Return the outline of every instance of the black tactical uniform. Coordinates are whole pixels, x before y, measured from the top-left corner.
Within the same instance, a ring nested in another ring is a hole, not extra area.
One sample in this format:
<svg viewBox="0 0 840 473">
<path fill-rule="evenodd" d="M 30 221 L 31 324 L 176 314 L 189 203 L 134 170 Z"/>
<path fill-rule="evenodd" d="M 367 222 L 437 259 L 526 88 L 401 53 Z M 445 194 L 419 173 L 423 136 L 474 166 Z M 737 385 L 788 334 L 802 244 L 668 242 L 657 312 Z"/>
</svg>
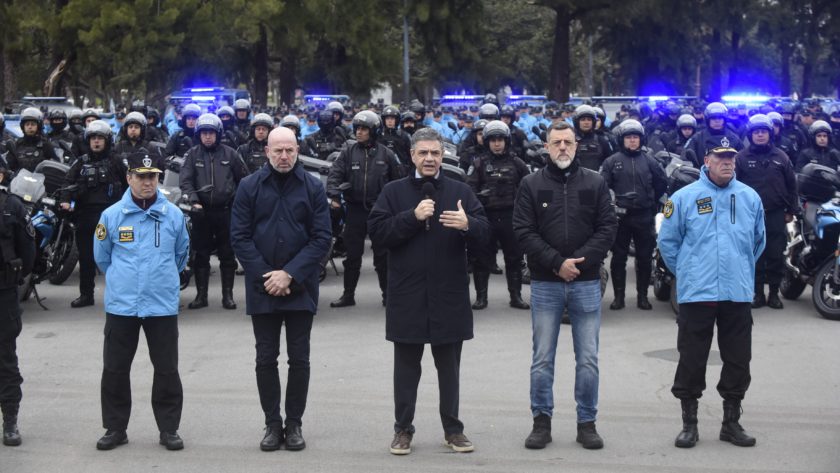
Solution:
<svg viewBox="0 0 840 473">
<path fill-rule="evenodd" d="M 189 150 L 196 144 L 198 143 L 198 137 L 194 135 L 194 129 L 182 129 L 172 136 L 167 144 L 165 151 L 166 156 L 170 157 L 173 156 L 184 157 Z"/>
<path fill-rule="evenodd" d="M 317 158 L 323 160 L 327 160 L 332 153 L 341 150 L 346 140 L 345 136 L 335 125 L 332 112 L 325 110 L 319 113 L 318 120 L 319 130 L 307 136 L 305 140 L 307 147 L 311 152 L 315 153 Z"/>
<path fill-rule="evenodd" d="M 495 250 L 497 243 L 501 248 L 504 256 L 507 285 L 510 297 L 510 305 L 515 308 L 526 309 L 530 307 L 521 298 L 523 252 L 519 246 L 513 231 L 512 217 L 515 197 L 520 181 L 530 173 L 523 160 L 513 154 L 509 144 L 504 153 L 498 155 L 488 151 L 477 158 L 470 173 L 467 177 L 467 182 L 476 194 L 484 207 L 491 227 L 491 245 L 486 255 L 479 255 L 474 264 L 474 278 L 476 293 L 476 302 L 473 308 L 481 310 L 487 306 L 487 298 L 489 275 L 495 263 Z"/>
<path fill-rule="evenodd" d="M 34 172 L 35 168 L 40 162 L 48 160 L 59 161 L 52 144 L 40 134 L 33 136 L 25 136 L 16 140 L 14 144 L 9 150 L 7 157 L 7 162 L 11 170 L 15 172 L 21 169 L 26 169 L 31 172 Z"/>
<path fill-rule="evenodd" d="M 230 207 L 240 180 L 248 175 L 248 170 L 240 155 L 228 146 L 219 144 L 222 131 L 221 119 L 212 114 L 204 114 L 197 120 L 195 138 L 198 144 L 188 151 L 179 177 L 181 190 L 191 205 L 200 204 L 203 208 L 193 215 L 192 245 L 195 251 L 194 262 L 197 297 L 188 307 L 192 309 L 206 307 L 210 270 L 210 254 L 215 246 L 219 261 L 222 280 L 223 308 L 235 310 L 236 306 L 232 296 L 234 278 L 237 265 L 230 242 Z M 216 144 L 210 147 L 205 147 L 200 140 L 201 129 L 216 131 Z"/>
<path fill-rule="evenodd" d="M 381 143 L 389 149 L 396 155 L 406 172 L 414 168 L 410 154 L 411 142 L 411 138 L 409 134 L 397 127 L 393 128 L 384 128 L 383 134 L 379 139 Z"/>
<path fill-rule="evenodd" d="M 16 340 L 21 332 L 22 324 L 21 318 L 22 310 L 18 302 L 17 289 L 19 280 L 29 274 L 32 270 L 35 256 L 34 231 L 28 221 L 26 209 L 17 197 L 0 190 L 0 405 L 3 417 L 3 444 L 10 446 L 20 445 L 21 440 L 17 427 L 17 418 L 19 406 L 22 396 L 21 385 L 23 381 L 19 370 L 16 349 Z"/>
<path fill-rule="evenodd" d="M 685 144 L 682 159 L 693 162 L 695 167 L 698 169 L 702 168 L 704 158 L 707 150 L 719 147 L 730 147 L 740 151 L 743 147 L 740 138 L 725 126 L 722 130 L 715 130 L 707 127 L 694 134 Z"/>
<path fill-rule="evenodd" d="M 363 143 L 354 142 L 343 149 L 331 167 L 327 184 L 327 195 L 335 203 L 343 198 L 346 203 L 346 215 L 343 236 L 347 254 L 344 263 L 344 292 L 340 299 L 331 303 L 331 307 L 342 307 L 356 304 L 354 297 L 360 273 L 367 229 L 368 216 L 381 191 L 387 183 L 403 176 L 402 167 L 395 154 L 383 145 L 377 143 L 377 126 L 357 125 L 358 120 L 354 117 L 354 126 L 369 126 L 371 139 Z M 387 268 L 386 251 L 377 246 L 373 246 L 374 257 L 373 262 L 378 278 L 384 301 L 387 283 Z M 381 123 L 374 112 L 366 112 L 373 116 L 368 118 L 375 123 Z M 342 191 L 339 187 L 345 183 L 349 183 L 349 189 Z"/>
<path fill-rule="evenodd" d="M 667 180 L 663 170 L 654 158 L 643 152 L 641 148 L 632 152 L 623 146 L 623 137 L 630 134 L 622 124 L 619 146 L 621 150 L 608 158 L 603 164 L 601 173 L 610 189 L 614 191 L 615 195 L 619 225 L 616 239 L 612 249 L 613 254 L 610 266 L 615 299 L 609 308 L 616 310 L 624 307 L 624 301 L 626 278 L 626 265 L 631 239 L 635 242 L 636 256 L 636 270 L 637 306 L 644 310 L 650 310 L 651 306 L 647 299 L 647 292 L 650 280 L 652 256 L 656 241 L 654 218 L 661 198 L 667 190 Z"/>
<path fill-rule="evenodd" d="M 753 115 L 747 135 L 751 142 L 749 147 L 736 154 L 736 178 L 754 189 L 761 198 L 765 213 L 766 247 L 756 264 L 754 309 L 766 304 L 773 308 L 782 309 L 782 304 L 778 292 L 784 272 L 784 262 L 783 255 L 786 243 L 786 214 L 795 214 L 799 208 L 794 167 L 787 155 L 772 144 L 772 124 L 769 128 L 771 139 L 770 144 L 760 145 L 752 144 L 752 132 L 759 127 L 752 122 L 760 115 Z M 769 298 L 765 299 L 764 284 L 769 284 Z"/>
<path fill-rule="evenodd" d="M 265 152 L 265 148 L 267 145 L 267 140 L 263 141 L 259 141 L 252 137 L 247 143 L 240 146 L 237 150 L 247 168 L 249 173 L 253 173 L 260 169 L 264 165 L 269 161 Z M 302 151 L 301 149 L 301 154 L 306 154 Z"/>
<path fill-rule="evenodd" d="M 98 153 L 90 152 L 82 156 L 71 165 L 66 178 L 66 185 L 77 187 L 63 192 L 60 198 L 61 203 L 75 202 L 72 214 L 76 222 L 76 240 L 79 256 L 80 297 L 72 302 L 71 306 L 75 308 L 94 305 L 94 281 L 96 270 L 93 252 L 93 244 L 94 232 L 102 211 L 122 198 L 123 193 L 127 187 L 125 179 L 127 170 L 121 158 L 113 154 L 109 124 L 98 120 L 88 125 L 87 131 L 88 149 L 90 137 L 96 134 L 105 137 L 106 145 L 105 149 Z"/>
</svg>

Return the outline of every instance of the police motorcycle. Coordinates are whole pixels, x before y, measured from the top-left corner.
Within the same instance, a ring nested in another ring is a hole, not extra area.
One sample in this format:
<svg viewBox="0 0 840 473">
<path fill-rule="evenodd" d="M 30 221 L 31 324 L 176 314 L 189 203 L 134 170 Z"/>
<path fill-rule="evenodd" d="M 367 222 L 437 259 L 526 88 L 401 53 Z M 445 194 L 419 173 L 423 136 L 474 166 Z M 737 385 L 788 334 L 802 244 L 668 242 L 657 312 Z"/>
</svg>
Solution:
<svg viewBox="0 0 840 473">
<path fill-rule="evenodd" d="M 19 300 L 24 301 L 34 294 L 37 302 L 43 309 L 47 310 L 37 292 L 36 284 L 48 279 L 51 284 L 60 285 L 71 275 L 78 261 L 78 253 L 75 241 L 75 226 L 58 204 L 58 196 L 61 191 L 72 190 L 75 186 L 60 188 L 69 167 L 65 164 L 45 160 L 35 168 L 35 173 L 21 168 L 9 186 L 9 191 L 22 199 L 31 216 L 31 223 L 36 232 L 36 257 L 32 273 L 23 279 L 19 287 Z"/>
<path fill-rule="evenodd" d="M 656 154 L 657 160 L 661 163 L 667 159 L 668 163 L 665 167 L 665 172 L 668 179 L 668 195 L 671 196 L 683 187 L 696 181 L 700 178 L 700 172 L 690 161 L 682 160 L 679 155 L 663 151 Z M 658 301 L 669 301 L 675 314 L 679 313 L 678 309 L 676 277 L 666 266 L 657 246 L 654 251 L 654 261 L 652 265 L 652 284 L 654 296 Z M 665 215 L 659 212 L 655 218 L 655 229 L 658 236 Z"/>
<path fill-rule="evenodd" d="M 192 217 L 202 211 L 194 209 L 180 189 L 179 176 L 181 168 L 185 160 L 185 157 L 172 156 L 167 161 L 164 178 L 159 188 L 161 192 L 168 201 L 180 209 L 184 215 L 185 219 L 185 225 L 191 241 L 192 234 Z M 180 274 L 180 289 L 183 290 L 189 286 L 193 272 L 192 265 L 194 258 L 194 251 L 191 244 L 186 267 Z M 213 189 L 213 185 L 208 185 L 196 190 L 196 193 L 208 192 Z"/>
<path fill-rule="evenodd" d="M 813 285 L 812 300 L 815 307 L 822 316 L 831 320 L 840 320 L 840 235 L 840 178 L 834 169 L 816 164 L 808 164 L 796 175 L 803 211 L 793 222 L 787 224 L 788 242 L 784 253 L 785 271 L 780 286 L 782 296 L 790 300 L 796 300 L 808 285 Z"/>
<path fill-rule="evenodd" d="M 326 189 L 328 176 L 332 165 L 339 153 L 334 151 L 329 157 L 333 159 L 324 160 L 309 156 L 303 155 L 298 155 L 298 159 L 303 166 L 305 171 L 317 178 L 321 181 Z M 320 262 L 319 281 L 323 281 L 326 277 L 327 273 L 327 267 L 331 266 L 337 277 L 340 274 L 335 263 L 335 258 L 342 256 L 333 252 L 337 238 L 334 236 L 331 240 L 330 249 L 327 254 Z M 343 227 L 343 207 L 339 211 L 341 215 L 339 218 Z M 339 188 L 344 190 L 349 189 L 349 183 L 345 183 L 347 184 L 344 189 L 340 186 Z"/>
</svg>

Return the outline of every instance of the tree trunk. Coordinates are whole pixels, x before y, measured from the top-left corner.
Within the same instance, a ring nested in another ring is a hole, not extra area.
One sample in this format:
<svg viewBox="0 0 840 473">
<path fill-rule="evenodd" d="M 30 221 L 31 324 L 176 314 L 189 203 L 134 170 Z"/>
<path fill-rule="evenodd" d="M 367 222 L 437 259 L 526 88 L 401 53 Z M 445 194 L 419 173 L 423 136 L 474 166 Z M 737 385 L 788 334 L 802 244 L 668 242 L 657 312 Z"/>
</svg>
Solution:
<svg viewBox="0 0 840 473">
<path fill-rule="evenodd" d="M 711 51 L 712 58 L 709 97 L 713 101 L 718 101 L 721 97 L 721 70 L 720 47 L 720 41 L 721 37 L 720 32 L 717 28 L 713 28 Z"/>
<path fill-rule="evenodd" d="M 730 42 L 731 51 L 730 64 L 728 78 L 729 89 L 732 90 L 737 87 L 738 71 L 738 66 L 740 62 L 740 43 L 741 35 L 740 31 L 733 30 L 731 34 L 731 44 Z"/>
<path fill-rule="evenodd" d="M 560 5 L 555 8 L 556 13 L 551 68 L 551 87 L 549 91 L 549 98 L 561 103 L 568 101 L 570 92 L 570 33 L 571 13 L 568 6 L 564 5 Z"/>
<path fill-rule="evenodd" d="M 3 69 L 0 73 L 2 73 L 2 79 L 4 83 L 5 95 L 5 101 L 3 102 L 16 98 L 17 90 L 17 78 L 16 69 L 8 51 L 4 50 L 3 53 Z"/>
<path fill-rule="evenodd" d="M 292 56 L 281 61 L 280 82 L 280 96 L 278 99 L 278 107 L 284 103 L 290 106 L 294 103 L 294 94 L 297 83 L 296 82 L 296 60 L 294 56 Z"/>
<path fill-rule="evenodd" d="M 268 91 L 268 44 L 266 28 L 264 24 L 259 24 L 259 34 L 255 49 L 254 64 L 254 103 L 263 108 L 267 105 Z"/>
<path fill-rule="evenodd" d="M 782 44 L 780 47 L 780 60 L 781 64 L 780 79 L 780 88 L 779 92 L 781 96 L 789 96 L 791 93 L 791 83 L 790 62 L 792 50 L 791 46 L 787 44 Z"/>
</svg>

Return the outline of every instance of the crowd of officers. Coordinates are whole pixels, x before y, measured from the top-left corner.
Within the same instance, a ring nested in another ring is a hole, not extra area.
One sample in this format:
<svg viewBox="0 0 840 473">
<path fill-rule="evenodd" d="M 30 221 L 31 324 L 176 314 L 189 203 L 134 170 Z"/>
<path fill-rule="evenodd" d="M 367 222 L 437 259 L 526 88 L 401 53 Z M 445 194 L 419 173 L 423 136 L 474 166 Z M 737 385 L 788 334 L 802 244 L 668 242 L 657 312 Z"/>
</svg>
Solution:
<svg viewBox="0 0 840 473">
<path fill-rule="evenodd" d="M 764 105 L 756 109 L 730 108 L 719 102 L 683 106 L 669 100 L 655 106 L 624 106 L 609 123 L 603 109 L 594 105 L 551 107 L 498 105 L 496 97 L 489 93 L 481 106 L 430 109 L 416 100 L 401 108 L 392 104 L 359 111 L 337 102 L 284 115 L 255 112 L 244 98 L 205 114 L 197 104 L 187 104 L 178 111 L 176 131 L 167 131 L 158 111 L 137 102 L 120 120 L 116 140 L 109 125 L 92 109 L 70 113 L 26 108 L 19 117 L 23 138 L 12 139 L 5 130 L 0 149 L 11 174 L 23 168 L 32 171 L 43 160 L 69 162 L 68 189 L 59 196 L 60 206 L 75 217 L 80 270 L 80 296 L 71 303 L 72 308 L 93 305 L 95 267 L 91 240 L 101 212 L 119 199 L 126 187 L 125 157 L 138 150 L 148 151 L 159 169 L 173 169 L 172 158 L 180 158 L 180 185 L 184 198 L 193 208 L 192 264 L 198 292 L 189 309 L 207 307 L 211 252 L 215 251 L 220 262 L 223 308 L 234 309 L 233 288 L 237 265 L 229 240 L 230 208 L 239 180 L 266 164 L 265 148 L 269 132 L 277 125 L 292 129 L 298 138 L 301 154 L 333 162 L 327 183 L 337 254 L 344 254 L 344 291 L 331 307 L 355 305 L 355 291 L 359 280 L 369 211 L 385 184 L 413 171 L 410 155 L 410 136 L 419 128 L 432 127 L 458 148 L 459 166 L 487 212 L 493 229 L 494 245 L 483 254 L 469 255 L 476 294 L 474 309 L 485 309 L 490 272 L 501 272 L 496 263 L 497 248 L 502 250 L 511 308 L 528 309 L 520 290 L 528 271 L 513 234 L 511 218 L 516 189 L 524 176 L 546 163 L 540 150 L 546 126 L 564 120 L 573 125 L 577 136 L 577 163 L 602 174 L 613 193 L 620 224 L 610 267 L 615 298 L 609 307 L 617 311 L 625 306 L 626 264 L 633 242 L 636 253 L 637 308 L 651 310 L 647 295 L 656 236 L 654 220 L 669 186 L 661 160 L 653 159 L 656 152 L 665 150 L 700 167 L 707 150 L 721 146 L 739 149 L 737 178 L 755 188 L 761 196 L 767 213 L 768 247 L 757 268 L 755 306 L 783 307 L 777 293 L 783 270 L 784 226 L 799 209 L 794 172 L 811 162 L 837 169 L 840 164 L 840 110 L 827 115 L 815 100 L 800 107 L 791 102 Z M 374 262 L 384 305 L 386 298 L 386 252 L 373 246 Z M 764 296 L 763 284 L 769 284 L 769 299 Z"/>
</svg>

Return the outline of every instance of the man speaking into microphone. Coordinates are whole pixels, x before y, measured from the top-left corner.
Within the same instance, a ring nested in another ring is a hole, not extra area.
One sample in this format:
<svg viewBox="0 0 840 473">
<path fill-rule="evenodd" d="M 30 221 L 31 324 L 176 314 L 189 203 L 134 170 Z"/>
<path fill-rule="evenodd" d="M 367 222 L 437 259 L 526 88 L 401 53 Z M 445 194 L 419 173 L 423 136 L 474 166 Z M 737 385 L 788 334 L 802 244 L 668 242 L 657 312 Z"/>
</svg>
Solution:
<svg viewBox="0 0 840 473">
<path fill-rule="evenodd" d="M 372 243 L 388 250 L 388 267 L 386 315 L 386 339 L 394 343 L 394 370 L 395 434 L 389 451 L 400 456 L 410 453 L 414 430 L 413 421 L 424 346 L 430 344 L 438 375 L 440 398 L 440 413 L 446 445 L 458 452 L 471 452 L 474 447 L 464 434 L 464 427 L 458 416 L 459 404 L 459 372 L 462 342 L 473 338 L 473 321 L 470 303 L 466 250 L 482 251 L 489 241 L 489 224 L 481 205 L 467 184 L 442 176 L 441 167 L 444 150 L 441 136 L 432 128 L 423 128 L 412 135 L 411 157 L 416 168 L 414 175 L 391 182 L 384 187 L 369 215 L 368 227 Z"/>
</svg>

